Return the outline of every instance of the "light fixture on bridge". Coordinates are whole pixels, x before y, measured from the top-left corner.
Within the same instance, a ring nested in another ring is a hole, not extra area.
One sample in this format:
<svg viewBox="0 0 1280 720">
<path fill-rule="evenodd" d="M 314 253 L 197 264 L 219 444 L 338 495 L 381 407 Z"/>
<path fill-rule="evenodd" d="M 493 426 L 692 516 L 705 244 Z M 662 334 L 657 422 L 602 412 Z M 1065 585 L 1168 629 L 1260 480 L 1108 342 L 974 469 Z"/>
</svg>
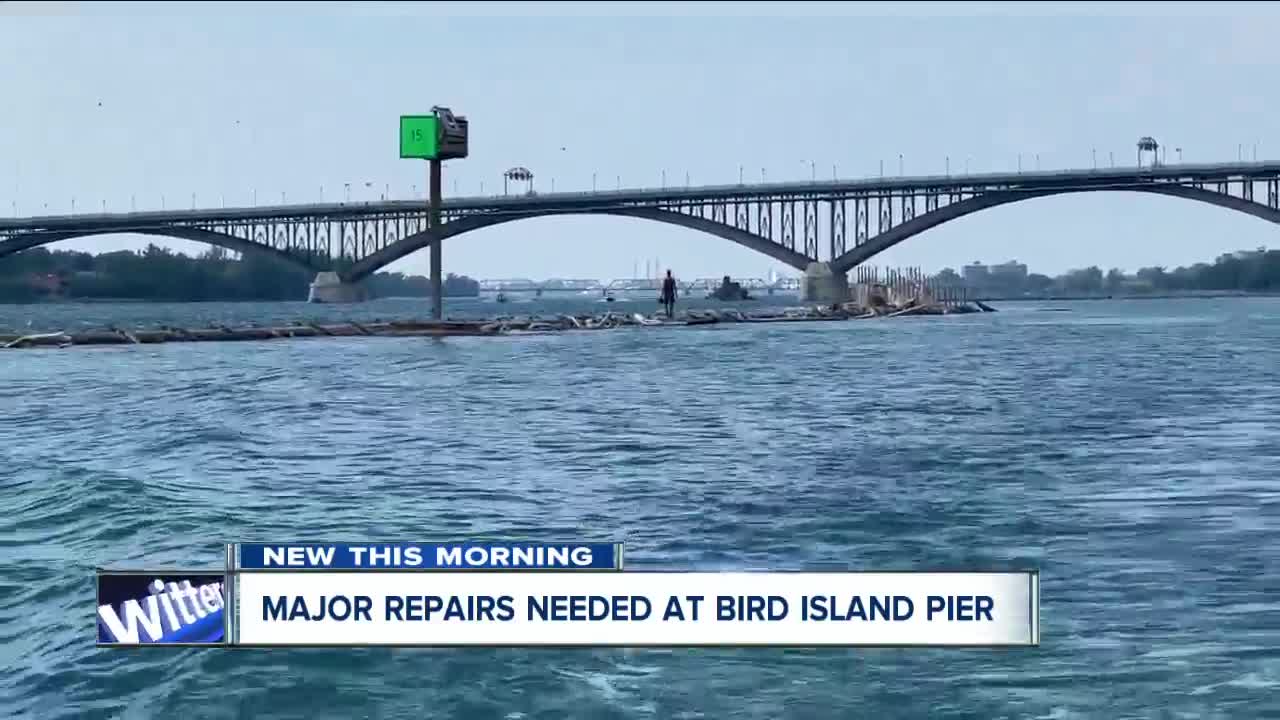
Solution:
<svg viewBox="0 0 1280 720">
<path fill-rule="evenodd" d="M 1137 154 L 1138 167 L 1142 167 L 1143 152 L 1152 152 L 1152 158 L 1151 167 L 1156 167 L 1159 163 L 1159 145 L 1153 137 L 1149 136 L 1143 136 L 1138 140 L 1137 144 L 1138 156 Z"/>
<path fill-rule="evenodd" d="M 504 196 L 508 194 L 508 181 L 528 183 L 526 191 L 526 194 L 533 194 L 533 182 L 534 176 L 532 172 L 526 168 L 522 167 L 512 167 L 503 174 L 503 180 Z"/>
</svg>

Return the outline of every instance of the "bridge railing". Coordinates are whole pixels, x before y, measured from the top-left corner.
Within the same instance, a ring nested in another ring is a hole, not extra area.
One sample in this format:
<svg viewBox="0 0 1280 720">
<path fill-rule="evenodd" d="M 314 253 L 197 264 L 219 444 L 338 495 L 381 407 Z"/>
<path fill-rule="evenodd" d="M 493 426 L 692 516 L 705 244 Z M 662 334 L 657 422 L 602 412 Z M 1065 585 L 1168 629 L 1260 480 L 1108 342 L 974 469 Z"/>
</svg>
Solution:
<svg viewBox="0 0 1280 720">
<path fill-rule="evenodd" d="M 977 186 L 1032 182 L 1127 178 L 1190 178 L 1221 179 L 1280 173 L 1280 161 L 1158 164 L 1154 166 L 1120 165 L 1115 167 L 919 175 L 875 176 L 836 179 L 656 187 L 652 186 L 606 190 L 500 195 L 457 195 L 444 198 L 445 209 L 492 209 L 591 202 L 615 204 L 754 195 L 772 195 L 935 188 L 963 185 Z M 0 218 L 0 230 L 36 230 L 51 227 L 128 222 L 143 224 L 177 222 L 183 219 L 225 220 L 299 216 L 358 216 L 382 212 L 425 212 L 425 202 L 417 199 L 269 205 L 118 212 L 81 212 L 18 216 L 15 202 L 12 217 Z"/>
</svg>

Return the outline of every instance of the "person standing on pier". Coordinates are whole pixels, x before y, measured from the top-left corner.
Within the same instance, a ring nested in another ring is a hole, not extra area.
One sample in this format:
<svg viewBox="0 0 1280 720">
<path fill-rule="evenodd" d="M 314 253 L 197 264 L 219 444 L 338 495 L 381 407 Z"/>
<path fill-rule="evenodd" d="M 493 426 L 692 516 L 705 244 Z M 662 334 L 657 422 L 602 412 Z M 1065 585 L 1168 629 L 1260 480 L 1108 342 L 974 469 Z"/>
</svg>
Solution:
<svg viewBox="0 0 1280 720">
<path fill-rule="evenodd" d="M 664 307 L 668 319 L 673 317 L 674 308 L 677 291 L 675 279 L 669 269 L 663 281 L 660 300 Z"/>
</svg>

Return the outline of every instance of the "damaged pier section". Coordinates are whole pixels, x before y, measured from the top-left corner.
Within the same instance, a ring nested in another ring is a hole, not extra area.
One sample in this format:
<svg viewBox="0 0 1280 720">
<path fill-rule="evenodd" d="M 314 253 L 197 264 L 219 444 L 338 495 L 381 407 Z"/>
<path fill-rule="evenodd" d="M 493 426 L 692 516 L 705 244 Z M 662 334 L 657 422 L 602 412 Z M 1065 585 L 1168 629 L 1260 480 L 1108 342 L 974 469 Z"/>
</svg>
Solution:
<svg viewBox="0 0 1280 720">
<path fill-rule="evenodd" d="M 192 329 L 163 326 L 158 328 L 128 330 L 114 327 L 98 330 L 10 335 L 0 334 L 0 349 L 48 348 L 193 342 L 257 341 L 296 338 L 343 337 L 415 337 L 494 336 L 635 328 L 648 329 L 738 323 L 771 323 L 864 320 L 874 318 L 993 311 L 985 305 L 923 303 L 915 297 L 903 305 L 895 305 L 879 295 L 870 295 L 869 306 L 851 302 L 826 306 L 801 307 L 749 313 L 736 309 L 687 310 L 678 319 L 611 312 L 598 315 L 569 315 L 518 317 L 505 317 L 476 321 L 375 321 L 367 323 L 350 322 L 331 324 L 302 323 L 277 327 L 243 326 L 234 328 L 220 325 Z"/>
</svg>

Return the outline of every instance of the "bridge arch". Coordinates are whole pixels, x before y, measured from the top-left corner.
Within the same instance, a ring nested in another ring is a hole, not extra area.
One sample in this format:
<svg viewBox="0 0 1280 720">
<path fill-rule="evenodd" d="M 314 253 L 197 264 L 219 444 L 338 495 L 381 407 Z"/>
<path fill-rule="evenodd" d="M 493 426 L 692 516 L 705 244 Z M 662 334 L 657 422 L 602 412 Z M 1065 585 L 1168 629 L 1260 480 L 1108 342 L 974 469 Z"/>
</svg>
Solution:
<svg viewBox="0 0 1280 720">
<path fill-rule="evenodd" d="M 1043 190 L 995 191 L 975 196 L 921 215 L 868 239 L 861 245 L 832 260 L 830 265 L 833 272 L 845 272 L 908 239 L 944 223 L 990 208 L 1036 198 L 1075 193 L 1113 191 L 1138 192 L 1168 196 L 1201 202 L 1237 211 L 1280 225 L 1280 211 L 1257 202 L 1205 189 L 1169 184 L 1152 184 L 1115 187 L 1054 188 Z"/>
<path fill-rule="evenodd" d="M 813 259 L 761 236 L 717 221 L 656 208 L 633 207 L 600 210 L 580 209 L 539 211 L 507 214 L 480 214 L 467 216 L 445 223 L 437 230 L 427 230 L 408 236 L 370 255 L 351 266 L 343 275 L 347 281 L 358 282 L 391 263 L 430 245 L 437 238 L 443 240 L 472 231 L 530 218 L 563 215 L 606 215 L 637 218 L 675 225 L 708 233 L 731 241 L 803 271 Z"/>
<path fill-rule="evenodd" d="M 163 226 L 151 228 L 130 228 L 126 230 L 109 229 L 102 230 L 34 232 L 17 234 L 0 242 L 0 258 L 15 254 L 22 251 L 70 239 L 111 234 L 135 234 L 182 239 L 220 247 L 242 253 L 263 253 L 313 273 L 323 271 L 329 268 L 311 265 L 302 258 L 272 247 L 226 234 L 203 229 L 175 226 Z"/>
</svg>

